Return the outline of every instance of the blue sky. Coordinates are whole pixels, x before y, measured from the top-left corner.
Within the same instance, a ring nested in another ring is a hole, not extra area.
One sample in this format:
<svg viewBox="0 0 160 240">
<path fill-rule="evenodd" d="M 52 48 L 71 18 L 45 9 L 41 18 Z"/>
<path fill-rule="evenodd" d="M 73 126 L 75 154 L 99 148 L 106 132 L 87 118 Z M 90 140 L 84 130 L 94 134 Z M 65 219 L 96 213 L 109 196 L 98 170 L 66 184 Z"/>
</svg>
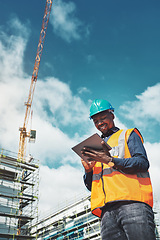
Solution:
<svg viewBox="0 0 160 240">
<path fill-rule="evenodd" d="M 78 157 L 71 151 L 71 147 L 96 131 L 88 117 L 90 102 L 96 98 L 101 98 L 109 100 L 115 109 L 116 125 L 120 127 L 137 127 L 141 132 L 145 141 L 145 145 L 151 164 L 151 170 L 155 192 L 159 194 L 157 181 L 160 165 L 158 157 L 160 153 L 160 142 L 159 138 L 160 120 L 160 33 L 159 29 L 160 21 L 160 1 L 156 0 L 151 1 L 145 0 L 138 1 L 118 0 L 111 1 L 101 0 L 100 3 L 94 0 L 77 1 L 55 0 L 53 4 L 39 70 L 38 78 L 33 103 L 33 114 L 32 127 L 37 130 L 37 139 L 35 144 L 28 144 L 27 151 L 40 159 L 41 167 L 40 206 L 47 210 L 56 205 L 64 196 L 69 197 L 85 190 L 82 179 L 83 171 Z M 33 70 L 45 5 L 45 0 L 22 1 L 18 0 L 0 0 L 0 80 L 1 98 L 0 111 L 1 117 L 0 121 L 1 147 L 16 152 L 18 151 L 19 133 L 18 128 L 23 125 L 25 110 L 24 103 L 27 99 L 29 91 L 30 81 Z M 45 198 L 46 192 L 55 194 L 54 201 Z"/>
</svg>

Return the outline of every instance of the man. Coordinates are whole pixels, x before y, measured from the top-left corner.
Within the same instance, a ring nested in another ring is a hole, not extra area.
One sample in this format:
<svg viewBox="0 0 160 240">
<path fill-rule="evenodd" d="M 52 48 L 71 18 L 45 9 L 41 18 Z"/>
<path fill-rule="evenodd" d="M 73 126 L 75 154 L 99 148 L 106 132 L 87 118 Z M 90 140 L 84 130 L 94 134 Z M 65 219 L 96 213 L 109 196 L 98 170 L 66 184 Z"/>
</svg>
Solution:
<svg viewBox="0 0 160 240">
<path fill-rule="evenodd" d="M 152 188 L 148 170 L 149 164 L 144 146 L 142 137 L 139 131 L 135 128 L 125 130 L 115 127 L 114 120 L 114 109 L 108 101 L 100 99 L 97 99 L 92 102 L 90 109 L 90 117 L 93 121 L 96 127 L 102 134 L 102 144 L 103 150 L 98 150 L 87 147 L 82 148 L 82 155 L 88 157 L 88 161 L 86 162 L 81 159 L 83 165 L 85 169 L 84 181 L 86 186 L 91 192 L 91 210 L 93 214 L 101 218 L 101 232 L 102 240 L 156 240 L 155 232 L 154 215 L 152 210 L 153 204 Z M 109 152 L 105 145 L 105 142 L 113 148 Z"/>
</svg>

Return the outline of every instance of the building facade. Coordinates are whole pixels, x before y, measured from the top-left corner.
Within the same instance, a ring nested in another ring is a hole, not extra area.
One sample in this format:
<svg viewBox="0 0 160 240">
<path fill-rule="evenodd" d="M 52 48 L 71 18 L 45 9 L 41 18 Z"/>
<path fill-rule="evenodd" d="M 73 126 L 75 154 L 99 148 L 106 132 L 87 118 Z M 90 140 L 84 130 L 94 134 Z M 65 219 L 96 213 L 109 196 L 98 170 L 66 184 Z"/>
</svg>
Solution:
<svg viewBox="0 0 160 240">
<path fill-rule="evenodd" d="M 92 239 L 97 240 L 101 239 L 100 234 L 100 220 L 91 213 L 90 206 L 90 196 L 85 196 L 87 197 L 82 198 L 76 202 L 69 205 L 54 213 L 48 217 L 43 219 L 44 220 L 39 221 L 39 223 L 33 227 L 31 231 L 33 235 L 37 235 L 37 239 L 40 240 L 45 239 L 43 240 L 56 239 L 58 240 L 63 239 Z"/>
<path fill-rule="evenodd" d="M 1 149 L 0 156 L 0 240 L 13 239 L 33 239 L 34 237 L 30 235 L 29 228 L 32 224 L 32 220 L 38 215 L 38 193 L 39 171 L 39 167 L 35 160 L 30 157 L 23 162 L 17 159 L 17 154 L 12 152 Z"/>
</svg>

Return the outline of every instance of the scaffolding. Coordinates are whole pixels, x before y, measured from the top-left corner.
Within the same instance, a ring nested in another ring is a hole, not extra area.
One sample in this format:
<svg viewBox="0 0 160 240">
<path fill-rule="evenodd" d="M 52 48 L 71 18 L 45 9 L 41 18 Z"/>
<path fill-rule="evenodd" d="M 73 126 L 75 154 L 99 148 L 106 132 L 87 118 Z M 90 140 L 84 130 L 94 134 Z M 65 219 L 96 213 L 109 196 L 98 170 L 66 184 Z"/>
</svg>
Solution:
<svg viewBox="0 0 160 240">
<path fill-rule="evenodd" d="M 32 239 L 35 237 L 30 235 L 29 228 L 32 226 L 33 220 L 38 219 L 38 202 L 39 180 L 39 165 L 38 161 L 31 156 L 26 157 L 23 162 L 17 159 L 17 154 L 0 148 L 0 239 Z"/>
<path fill-rule="evenodd" d="M 75 202 L 68 204 L 68 206 L 62 208 L 49 216 L 38 222 L 38 224 L 34 226 L 33 225 L 31 231 L 34 235 L 36 234 L 38 240 L 49 240 L 58 239 L 56 240 L 64 239 L 68 240 L 69 239 L 81 239 L 85 240 L 88 239 L 99 240 L 101 239 L 100 234 L 100 219 L 92 214 L 91 212 L 90 205 L 90 196 L 87 196 L 80 199 Z"/>
</svg>

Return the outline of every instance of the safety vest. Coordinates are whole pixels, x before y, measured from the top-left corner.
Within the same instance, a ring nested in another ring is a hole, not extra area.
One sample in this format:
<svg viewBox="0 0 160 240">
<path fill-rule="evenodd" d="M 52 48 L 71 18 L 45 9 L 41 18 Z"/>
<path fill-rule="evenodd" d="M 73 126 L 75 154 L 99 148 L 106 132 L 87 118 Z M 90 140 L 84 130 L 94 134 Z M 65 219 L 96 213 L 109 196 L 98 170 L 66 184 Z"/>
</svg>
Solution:
<svg viewBox="0 0 160 240">
<path fill-rule="evenodd" d="M 92 185 L 91 196 L 91 210 L 94 215 L 101 217 L 102 208 L 106 203 L 110 203 L 116 201 L 121 201 L 129 200 L 138 201 L 146 203 L 152 207 L 153 207 L 153 202 L 152 187 L 150 179 L 149 172 L 142 172 L 134 174 L 127 174 L 115 168 L 109 166 L 109 165 L 97 162 L 93 169 Z M 110 152 L 111 156 L 118 158 L 130 158 L 131 156 L 127 143 L 127 141 L 132 131 L 135 131 L 140 137 L 143 143 L 142 137 L 138 130 L 133 128 L 133 129 L 124 130 L 120 130 L 110 136 L 106 141 L 112 148 Z"/>
</svg>

